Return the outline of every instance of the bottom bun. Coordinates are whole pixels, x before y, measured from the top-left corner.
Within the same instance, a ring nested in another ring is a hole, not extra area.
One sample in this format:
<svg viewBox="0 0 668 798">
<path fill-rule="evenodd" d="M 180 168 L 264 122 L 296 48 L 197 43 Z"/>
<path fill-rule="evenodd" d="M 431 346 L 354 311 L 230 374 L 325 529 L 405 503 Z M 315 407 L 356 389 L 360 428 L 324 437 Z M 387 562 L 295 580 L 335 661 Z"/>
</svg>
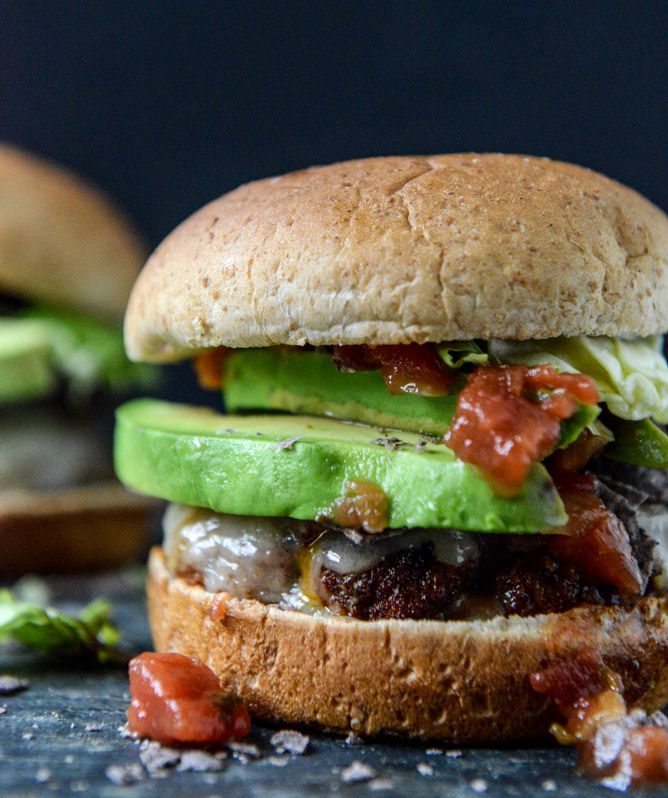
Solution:
<svg viewBox="0 0 668 798">
<path fill-rule="evenodd" d="M 482 621 L 366 621 L 281 610 L 256 601 L 235 599 L 225 594 L 213 594 L 168 573 L 162 550 L 154 549 L 150 557 L 148 585 L 149 615 L 156 649 L 194 656 L 208 664 L 221 679 L 224 689 L 239 694 L 255 717 L 272 722 L 307 725 L 370 736 L 392 734 L 465 743 L 495 742 L 543 736 L 555 717 L 550 701 L 532 690 L 527 679 L 531 672 L 584 651 L 598 651 L 606 664 L 623 676 L 627 700 L 650 711 L 661 707 L 668 697 L 668 599 L 646 598 L 630 611 L 619 608 L 585 608 L 527 618 L 498 618 Z"/>
<path fill-rule="evenodd" d="M 147 545 L 148 516 L 155 502 L 130 493 L 118 483 L 110 481 L 66 490 L 50 491 L 16 490 L 0 491 L 0 538 L 2 549 L 0 556 L 0 574 L 67 572 L 94 570 L 115 567 L 136 557 Z"/>
</svg>

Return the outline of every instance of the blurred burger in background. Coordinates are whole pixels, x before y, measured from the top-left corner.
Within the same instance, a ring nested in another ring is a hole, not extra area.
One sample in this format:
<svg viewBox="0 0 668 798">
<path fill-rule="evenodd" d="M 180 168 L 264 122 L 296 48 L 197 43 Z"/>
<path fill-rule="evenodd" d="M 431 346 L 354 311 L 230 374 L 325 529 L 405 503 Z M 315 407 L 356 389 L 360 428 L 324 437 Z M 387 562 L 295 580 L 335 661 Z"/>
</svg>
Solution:
<svg viewBox="0 0 668 798">
<path fill-rule="evenodd" d="M 99 193 L 61 169 L 7 145 L 0 145 L 0 533 L 2 541 L 0 573 L 64 571 L 111 567 L 131 558 L 141 547 L 150 503 L 127 492 L 113 477 L 111 454 L 111 421 L 114 406 L 121 397 L 152 382 L 153 371 L 129 363 L 124 354 L 120 325 L 128 295 L 145 257 L 143 245 L 122 216 Z"/>
</svg>

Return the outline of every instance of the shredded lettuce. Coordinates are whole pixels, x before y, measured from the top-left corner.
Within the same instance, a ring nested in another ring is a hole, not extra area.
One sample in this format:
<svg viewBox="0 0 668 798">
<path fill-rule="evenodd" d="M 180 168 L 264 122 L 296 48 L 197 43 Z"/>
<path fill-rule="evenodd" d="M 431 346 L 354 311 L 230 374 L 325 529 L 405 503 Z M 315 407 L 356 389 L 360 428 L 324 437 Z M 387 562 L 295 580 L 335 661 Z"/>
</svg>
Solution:
<svg viewBox="0 0 668 798">
<path fill-rule="evenodd" d="M 622 419 L 636 421 L 651 417 L 661 423 L 668 423 L 668 366 L 662 354 L 662 338 L 657 336 L 642 339 L 626 340 L 618 338 L 577 336 L 525 342 L 497 340 L 489 341 L 489 354 L 501 363 L 521 363 L 529 365 L 549 363 L 562 372 L 579 372 L 589 375 L 595 380 L 603 401 L 612 414 Z"/>
</svg>

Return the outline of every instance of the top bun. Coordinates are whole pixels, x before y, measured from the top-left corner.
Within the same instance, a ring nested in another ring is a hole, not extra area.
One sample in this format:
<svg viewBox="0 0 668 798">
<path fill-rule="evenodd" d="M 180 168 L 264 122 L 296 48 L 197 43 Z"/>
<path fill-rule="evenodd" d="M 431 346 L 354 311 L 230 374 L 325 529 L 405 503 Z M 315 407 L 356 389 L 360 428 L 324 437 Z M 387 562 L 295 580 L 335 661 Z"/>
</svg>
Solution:
<svg viewBox="0 0 668 798">
<path fill-rule="evenodd" d="M 129 293 L 144 260 L 145 249 L 127 223 L 103 196 L 65 171 L 7 145 L 0 145 L 0 291 L 31 301 L 77 311 L 116 323 L 122 319 Z"/>
<path fill-rule="evenodd" d="M 333 164 L 250 183 L 208 204 L 179 226 L 154 252 L 134 288 L 126 317 L 126 343 L 131 359 L 171 361 L 214 346 L 259 347 L 274 345 L 388 344 L 481 338 L 525 339 L 575 335 L 641 336 L 662 332 L 668 327 L 668 217 L 636 192 L 585 168 L 541 158 L 494 154 L 456 154 L 427 157 L 387 157 Z"/>
</svg>

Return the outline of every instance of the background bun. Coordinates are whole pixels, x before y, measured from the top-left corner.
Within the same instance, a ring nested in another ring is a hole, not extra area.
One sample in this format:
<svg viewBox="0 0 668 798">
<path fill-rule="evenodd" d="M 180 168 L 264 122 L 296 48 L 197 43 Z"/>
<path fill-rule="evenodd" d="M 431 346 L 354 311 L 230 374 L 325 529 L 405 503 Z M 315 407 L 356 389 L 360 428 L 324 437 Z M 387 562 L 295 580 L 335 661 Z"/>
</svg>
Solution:
<svg viewBox="0 0 668 798">
<path fill-rule="evenodd" d="M 137 556 L 146 545 L 146 531 L 150 510 L 156 506 L 156 501 L 130 493 L 118 483 L 111 481 L 64 490 L 52 491 L 9 490 L 0 492 L 0 539 L 2 543 L 2 554 L 0 558 L 0 574 L 67 572 L 94 570 L 119 566 Z"/>
<path fill-rule="evenodd" d="M 668 698 L 668 599 L 646 598 L 631 612 L 617 607 L 575 609 L 564 613 L 524 618 L 497 618 L 485 621 L 358 621 L 348 618 L 320 617 L 268 607 L 261 603 L 213 594 L 168 574 L 161 550 L 153 550 L 149 564 L 149 616 L 156 650 L 178 652 L 204 660 L 221 678 L 224 688 L 241 696 L 254 717 L 288 724 L 301 723 L 339 731 L 351 730 L 364 735 L 397 734 L 475 744 L 543 736 L 556 715 L 547 698 L 534 693 L 527 680 L 531 672 L 584 651 L 598 651 L 607 665 L 623 675 L 627 701 L 650 710 L 659 709 Z"/>
<path fill-rule="evenodd" d="M 0 145 L 0 291 L 33 301 L 77 311 L 116 323 L 122 319 L 128 296 L 145 257 L 145 249 L 125 220 L 103 196 L 62 169 L 6 145 Z"/>
<path fill-rule="evenodd" d="M 211 346 L 260 347 L 281 344 L 384 344 L 493 337 L 523 339 L 583 334 L 646 335 L 665 331 L 668 296 L 668 218 L 639 194 L 588 169 L 545 159 L 497 154 L 374 158 L 318 167 L 248 184 L 206 205 L 175 230 L 152 255 L 132 294 L 126 319 L 126 341 L 131 358 L 167 362 Z"/>
</svg>

